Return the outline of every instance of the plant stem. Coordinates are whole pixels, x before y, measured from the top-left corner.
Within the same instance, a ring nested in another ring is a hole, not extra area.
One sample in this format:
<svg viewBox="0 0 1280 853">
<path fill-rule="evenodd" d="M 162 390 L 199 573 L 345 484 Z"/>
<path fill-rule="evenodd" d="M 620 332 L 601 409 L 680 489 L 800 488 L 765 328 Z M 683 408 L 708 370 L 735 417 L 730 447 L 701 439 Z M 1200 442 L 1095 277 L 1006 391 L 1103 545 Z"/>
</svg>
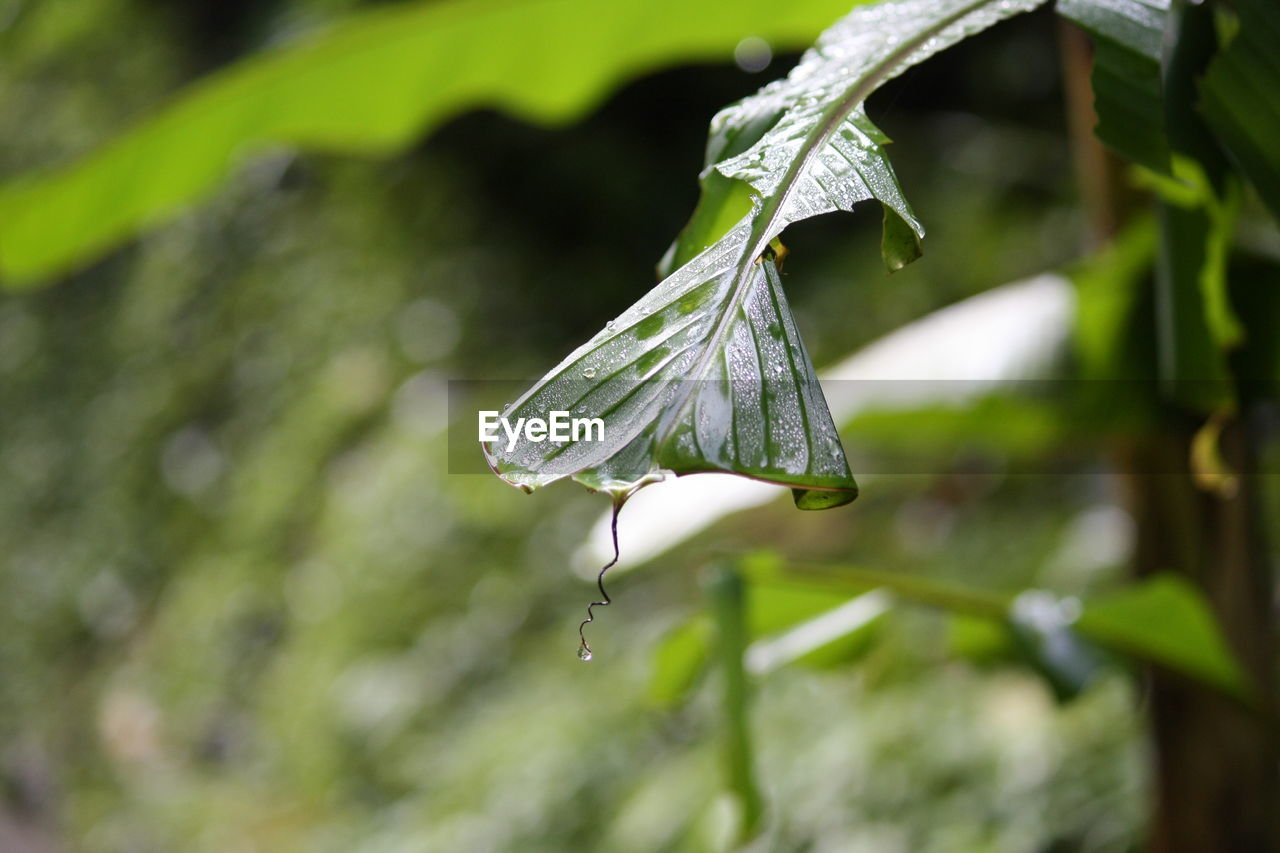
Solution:
<svg viewBox="0 0 1280 853">
<path fill-rule="evenodd" d="M 763 812 L 763 802 L 754 774 L 752 740 L 749 723 L 749 693 L 744 658 L 749 639 L 746 621 L 746 590 L 741 575 L 731 563 L 721 563 L 712 568 L 708 585 L 719 636 L 719 650 L 724 689 L 723 700 L 726 757 L 729 786 L 736 798 L 741 811 L 738 826 L 738 840 L 743 843 L 753 837 L 758 830 Z"/>
</svg>

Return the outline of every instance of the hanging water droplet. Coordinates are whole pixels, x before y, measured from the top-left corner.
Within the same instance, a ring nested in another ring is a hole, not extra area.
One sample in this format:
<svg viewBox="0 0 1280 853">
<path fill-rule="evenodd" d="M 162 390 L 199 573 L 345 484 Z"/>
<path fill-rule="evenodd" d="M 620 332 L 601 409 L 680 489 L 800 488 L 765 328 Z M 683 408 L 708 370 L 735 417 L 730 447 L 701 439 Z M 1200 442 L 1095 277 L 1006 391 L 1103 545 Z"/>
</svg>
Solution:
<svg viewBox="0 0 1280 853">
<path fill-rule="evenodd" d="M 582 377 L 589 380 L 594 378 L 596 375 L 596 368 L 589 367 L 582 370 Z"/>
<path fill-rule="evenodd" d="M 591 660 L 593 656 L 591 650 L 583 644 L 578 651 L 578 658 L 585 662 Z"/>
</svg>

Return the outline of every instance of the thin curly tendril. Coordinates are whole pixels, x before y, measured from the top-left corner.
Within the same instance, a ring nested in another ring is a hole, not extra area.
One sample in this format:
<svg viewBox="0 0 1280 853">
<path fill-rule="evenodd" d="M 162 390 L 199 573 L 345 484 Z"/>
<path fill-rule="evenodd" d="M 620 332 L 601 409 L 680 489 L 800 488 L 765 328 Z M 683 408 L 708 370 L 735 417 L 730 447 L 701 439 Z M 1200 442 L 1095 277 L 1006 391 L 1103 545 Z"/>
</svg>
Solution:
<svg viewBox="0 0 1280 853">
<path fill-rule="evenodd" d="M 586 625 L 594 621 L 593 609 L 597 606 L 607 606 L 611 604 L 611 599 L 604 586 L 604 576 L 618 561 L 620 556 L 617 527 L 618 523 L 618 516 L 623 502 L 617 499 L 613 506 L 611 522 L 611 532 L 613 548 L 613 558 L 600 569 L 596 579 L 602 600 L 594 601 L 587 606 L 587 618 L 582 621 L 578 628 L 580 640 L 578 655 L 581 660 L 588 661 L 592 659 L 593 654 L 590 646 L 586 639 L 584 631 Z"/>
</svg>

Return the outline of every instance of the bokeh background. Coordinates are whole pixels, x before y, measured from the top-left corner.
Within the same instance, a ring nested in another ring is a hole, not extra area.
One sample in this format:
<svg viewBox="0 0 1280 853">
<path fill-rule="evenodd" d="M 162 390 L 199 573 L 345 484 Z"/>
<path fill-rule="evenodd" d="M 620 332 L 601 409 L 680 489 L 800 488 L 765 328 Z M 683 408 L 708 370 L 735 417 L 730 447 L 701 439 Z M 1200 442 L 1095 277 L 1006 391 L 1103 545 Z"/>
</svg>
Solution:
<svg viewBox="0 0 1280 853">
<path fill-rule="evenodd" d="M 732 516 L 613 583 L 614 604 L 592 625 L 595 662 L 577 661 L 575 627 L 595 589 L 574 558 L 607 502 L 567 482 L 526 497 L 492 477 L 448 473 L 449 379 L 534 379 L 649 288 L 656 261 L 693 208 L 709 117 L 789 68 L 797 56 L 783 52 L 757 73 L 723 60 L 676 66 L 624 82 L 578 122 L 541 128 L 493 110 L 469 111 L 389 157 L 281 152 L 255 158 L 205 202 L 53 287 L 0 298 L 0 849 L 17 853 L 65 850 L 655 851 L 724 849 L 733 833 L 721 688 L 715 671 L 674 686 L 658 677 L 665 638 L 706 616 L 716 556 L 758 549 L 1011 591 L 1044 586 L 1075 596 L 1116 585 L 1130 552 L 1133 531 L 1102 449 L 990 443 L 946 455 L 933 474 L 877 478 L 852 507 L 801 515 L 784 500 Z M 759 849 L 833 851 L 1122 851 L 1140 845 L 1149 797 L 1140 681 L 1112 666 L 1067 699 L 984 625 L 933 610 L 897 607 L 841 652 L 753 680 L 750 729 L 766 824 Z M 1047 9 L 998 26 L 889 84 L 871 101 L 907 193 L 929 228 L 925 259 L 891 278 L 878 260 L 879 210 L 825 217 L 789 232 L 786 285 L 814 362 L 828 365 L 903 324 L 994 285 L 1071 263 L 1087 240 L 1067 147 L 1056 20 Z M 2 0 L 0 17 L 0 175 L 59 164 L 96 148 L 210 71 L 376 4 L 342 0 Z M 1019 452 L 1052 467 L 1069 451 L 1065 475 L 1008 474 Z M 846 447 L 859 447 L 858 425 L 842 424 Z M 892 444 L 899 430 L 879 428 L 865 438 Z"/>
</svg>

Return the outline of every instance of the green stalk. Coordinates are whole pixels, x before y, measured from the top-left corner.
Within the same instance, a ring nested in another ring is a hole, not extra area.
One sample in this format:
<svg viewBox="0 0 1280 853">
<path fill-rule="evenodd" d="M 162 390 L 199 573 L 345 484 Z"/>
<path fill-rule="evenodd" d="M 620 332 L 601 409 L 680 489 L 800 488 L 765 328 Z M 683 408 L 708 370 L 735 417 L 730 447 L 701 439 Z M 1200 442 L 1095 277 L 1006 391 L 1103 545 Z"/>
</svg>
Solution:
<svg viewBox="0 0 1280 853">
<path fill-rule="evenodd" d="M 718 630 L 720 663 L 723 675 L 723 705 L 726 760 L 729 787 L 739 805 L 738 841 L 744 842 L 757 834 L 763 812 L 763 801 L 754 774 L 753 748 L 749 722 L 749 691 L 744 661 L 745 652 L 749 641 L 745 606 L 746 590 L 741 575 L 731 563 L 721 563 L 712 567 L 707 585 L 712 603 L 712 610 Z"/>
</svg>

